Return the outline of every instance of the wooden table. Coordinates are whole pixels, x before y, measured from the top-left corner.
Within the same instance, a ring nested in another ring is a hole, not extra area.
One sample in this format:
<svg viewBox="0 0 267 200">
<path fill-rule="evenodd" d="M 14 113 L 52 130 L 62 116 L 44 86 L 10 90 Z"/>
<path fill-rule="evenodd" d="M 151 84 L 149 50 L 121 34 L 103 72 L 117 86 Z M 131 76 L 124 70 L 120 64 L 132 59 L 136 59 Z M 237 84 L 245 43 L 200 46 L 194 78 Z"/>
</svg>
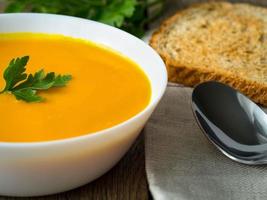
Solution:
<svg viewBox="0 0 267 200">
<path fill-rule="evenodd" d="M 33 200 L 78 200 L 84 200 L 88 199 L 97 200 L 143 200 L 149 199 L 149 194 L 145 171 L 144 140 L 144 136 L 145 135 L 141 134 L 136 141 L 132 147 L 128 152 L 116 166 L 104 175 L 95 181 L 84 186 L 71 191 L 55 195 L 43 197 L 31 198 L 19 198 L 22 200 L 26 199 Z M 8 197 L 0 197 L 0 200 L 17 200 L 18 198 Z"/>
</svg>

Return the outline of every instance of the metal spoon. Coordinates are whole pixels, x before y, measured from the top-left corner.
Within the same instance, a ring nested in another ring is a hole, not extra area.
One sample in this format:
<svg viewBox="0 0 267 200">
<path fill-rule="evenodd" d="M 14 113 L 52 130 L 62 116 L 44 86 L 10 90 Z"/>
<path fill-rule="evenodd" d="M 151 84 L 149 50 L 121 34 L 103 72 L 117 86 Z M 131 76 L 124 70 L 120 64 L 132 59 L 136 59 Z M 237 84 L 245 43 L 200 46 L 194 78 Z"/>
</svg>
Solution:
<svg viewBox="0 0 267 200">
<path fill-rule="evenodd" d="M 241 163 L 252 165 L 263 164 L 267 163 L 267 115 L 263 112 L 261 108 L 241 93 L 230 87 L 221 83 L 215 82 L 206 82 L 197 86 L 194 90 L 192 96 L 192 109 L 199 126 L 211 142 L 223 153 L 231 159 Z"/>
</svg>

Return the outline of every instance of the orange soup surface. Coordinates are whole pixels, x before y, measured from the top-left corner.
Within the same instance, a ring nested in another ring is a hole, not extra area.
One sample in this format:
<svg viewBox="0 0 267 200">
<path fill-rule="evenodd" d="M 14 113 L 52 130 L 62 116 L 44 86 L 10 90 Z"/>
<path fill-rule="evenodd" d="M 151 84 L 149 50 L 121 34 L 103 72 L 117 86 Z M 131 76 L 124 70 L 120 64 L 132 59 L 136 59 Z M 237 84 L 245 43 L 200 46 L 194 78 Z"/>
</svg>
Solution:
<svg viewBox="0 0 267 200">
<path fill-rule="evenodd" d="M 33 73 L 43 68 L 46 72 L 54 72 L 57 74 L 71 74 L 73 78 L 65 87 L 46 90 L 38 93 L 45 98 L 45 102 L 35 103 L 27 103 L 23 101 L 18 101 L 13 95 L 6 93 L 0 94 L 0 106 L 1 114 L 0 119 L 1 123 L 0 130 L 0 142 L 26 142 L 45 141 L 61 139 L 73 137 L 95 132 L 118 124 L 132 117 L 141 111 L 148 105 L 151 95 L 151 87 L 148 79 L 139 66 L 129 59 L 105 47 L 86 41 L 58 35 L 54 35 L 23 33 L 17 33 L 13 34 L 0 34 L 0 85 L 1 91 L 5 85 L 3 77 L 3 72 L 12 58 L 21 57 L 27 55 L 31 57 L 26 68 L 28 73 Z"/>
</svg>

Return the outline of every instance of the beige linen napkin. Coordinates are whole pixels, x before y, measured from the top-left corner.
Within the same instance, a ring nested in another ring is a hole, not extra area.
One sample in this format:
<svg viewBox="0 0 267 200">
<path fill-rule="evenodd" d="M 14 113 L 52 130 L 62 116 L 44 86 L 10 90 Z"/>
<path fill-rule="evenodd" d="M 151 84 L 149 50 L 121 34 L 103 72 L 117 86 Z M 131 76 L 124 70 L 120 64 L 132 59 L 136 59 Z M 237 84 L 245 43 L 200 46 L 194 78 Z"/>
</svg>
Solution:
<svg viewBox="0 0 267 200">
<path fill-rule="evenodd" d="M 196 123 L 191 110 L 191 95 L 192 89 L 176 85 L 169 85 L 165 94 L 161 102 L 152 116 L 145 129 L 146 143 L 146 169 L 150 190 L 155 200 L 172 200 L 176 199 L 181 200 L 249 200 L 267 199 L 267 166 L 249 166 L 237 163 L 227 158 L 209 142 L 200 130 Z"/>
</svg>

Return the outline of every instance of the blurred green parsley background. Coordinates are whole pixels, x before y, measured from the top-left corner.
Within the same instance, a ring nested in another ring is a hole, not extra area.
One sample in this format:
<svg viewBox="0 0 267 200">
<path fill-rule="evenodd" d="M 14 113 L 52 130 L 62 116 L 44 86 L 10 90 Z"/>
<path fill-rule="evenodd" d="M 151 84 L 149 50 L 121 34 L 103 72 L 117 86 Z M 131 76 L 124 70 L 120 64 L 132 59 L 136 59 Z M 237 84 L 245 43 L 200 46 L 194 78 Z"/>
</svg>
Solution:
<svg viewBox="0 0 267 200">
<path fill-rule="evenodd" d="M 148 25 L 148 24 L 159 16 L 160 16 L 164 7 L 165 0 L 0 0 L 2 2 L 6 5 L 3 11 L 8 13 L 21 12 L 27 12 L 50 13 L 68 15 L 80 17 L 94 20 L 108 24 L 122 29 L 135 35 L 139 37 L 143 36 Z"/>
</svg>

